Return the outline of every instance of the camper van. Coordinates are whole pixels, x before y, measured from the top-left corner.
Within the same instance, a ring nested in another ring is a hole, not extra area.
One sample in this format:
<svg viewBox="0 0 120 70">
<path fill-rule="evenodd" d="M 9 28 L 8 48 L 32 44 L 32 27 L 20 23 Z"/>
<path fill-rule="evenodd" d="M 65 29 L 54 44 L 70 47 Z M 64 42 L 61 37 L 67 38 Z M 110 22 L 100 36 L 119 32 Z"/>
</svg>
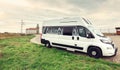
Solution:
<svg viewBox="0 0 120 70">
<path fill-rule="evenodd" d="M 57 47 L 65 49 L 71 51 L 77 51 L 87 53 L 90 57 L 99 58 L 103 56 L 112 56 L 116 55 L 117 49 L 114 44 L 112 40 L 110 38 L 106 37 L 99 31 L 94 28 L 91 22 L 87 19 L 83 18 L 78 18 L 79 17 L 75 18 L 67 18 L 52 20 L 45 21 L 42 26 L 42 30 L 41 43 L 45 45 L 45 46 L 49 48 L 53 47 Z"/>
</svg>

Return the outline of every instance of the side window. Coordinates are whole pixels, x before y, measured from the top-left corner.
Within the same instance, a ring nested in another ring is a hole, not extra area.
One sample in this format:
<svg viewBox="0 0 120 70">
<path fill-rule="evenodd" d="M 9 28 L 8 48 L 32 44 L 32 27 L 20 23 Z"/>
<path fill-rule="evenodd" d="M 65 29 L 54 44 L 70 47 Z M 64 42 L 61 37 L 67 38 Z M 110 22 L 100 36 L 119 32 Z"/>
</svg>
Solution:
<svg viewBox="0 0 120 70">
<path fill-rule="evenodd" d="M 84 37 L 90 38 L 94 38 L 93 34 L 86 28 L 81 26 L 78 28 L 79 34 L 79 36 Z"/>
<path fill-rule="evenodd" d="M 42 33 L 45 34 L 46 34 L 46 27 L 43 27 L 42 29 Z"/>
<path fill-rule="evenodd" d="M 73 27 L 63 27 L 63 35 L 73 36 L 72 35 Z"/>
<path fill-rule="evenodd" d="M 58 30 L 58 35 L 62 35 L 63 33 L 63 28 L 59 27 Z"/>
<path fill-rule="evenodd" d="M 79 32 L 79 36 L 84 37 L 86 37 L 86 32 L 85 28 L 80 26 L 78 30 Z"/>
<path fill-rule="evenodd" d="M 52 29 L 54 28 L 50 27 L 46 27 L 45 32 L 45 33 L 52 34 Z"/>
<path fill-rule="evenodd" d="M 78 34 L 77 27 L 74 27 L 72 33 L 73 36 L 77 36 Z"/>
<path fill-rule="evenodd" d="M 46 29 L 46 33 L 48 33 L 48 34 L 52 31 L 50 29 L 52 28 L 48 27 Z"/>
<path fill-rule="evenodd" d="M 52 31 L 52 27 L 49 27 L 49 32 L 51 35 Z"/>
<path fill-rule="evenodd" d="M 52 27 L 52 34 L 57 34 L 58 32 L 58 27 Z"/>
<path fill-rule="evenodd" d="M 43 27 L 42 33 L 43 32 L 45 34 L 54 34 L 63 35 L 63 27 Z"/>
<path fill-rule="evenodd" d="M 94 38 L 94 36 L 86 27 L 86 37 L 89 38 Z"/>
</svg>

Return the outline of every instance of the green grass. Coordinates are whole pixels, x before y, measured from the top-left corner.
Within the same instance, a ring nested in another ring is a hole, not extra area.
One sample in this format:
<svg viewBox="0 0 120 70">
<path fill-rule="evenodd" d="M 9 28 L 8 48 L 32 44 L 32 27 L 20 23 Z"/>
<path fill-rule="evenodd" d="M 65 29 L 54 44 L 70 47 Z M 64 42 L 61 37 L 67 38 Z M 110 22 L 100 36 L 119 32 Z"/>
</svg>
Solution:
<svg viewBox="0 0 120 70">
<path fill-rule="evenodd" d="M 110 62 L 105 61 L 101 59 L 97 59 L 91 58 L 87 56 L 74 54 L 66 51 L 54 48 L 47 48 L 41 45 L 33 44 L 35 43 L 30 43 L 29 40 L 34 36 L 24 36 L 22 37 L 14 38 L 4 39 L 0 40 L 0 55 L 1 53 L 0 62 L 0 70 L 120 70 L 120 64 L 117 64 Z"/>
</svg>

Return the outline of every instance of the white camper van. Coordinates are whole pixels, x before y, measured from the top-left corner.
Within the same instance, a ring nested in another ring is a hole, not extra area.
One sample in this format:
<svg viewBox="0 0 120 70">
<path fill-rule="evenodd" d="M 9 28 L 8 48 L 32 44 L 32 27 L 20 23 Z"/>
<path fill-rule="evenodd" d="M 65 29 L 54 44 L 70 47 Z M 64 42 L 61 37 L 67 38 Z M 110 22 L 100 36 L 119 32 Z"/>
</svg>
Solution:
<svg viewBox="0 0 120 70">
<path fill-rule="evenodd" d="M 103 56 L 112 56 L 116 55 L 117 49 L 114 45 L 110 38 L 105 37 L 100 31 L 95 30 L 90 21 L 84 18 L 66 18 L 58 20 L 53 20 L 45 21 L 43 24 L 42 28 L 42 32 L 41 43 L 45 44 L 45 46 L 49 48 L 53 47 L 57 47 L 72 51 L 78 51 L 82 52 L 87 53 L 90 57 L 99 58 Z"/>
</svg>

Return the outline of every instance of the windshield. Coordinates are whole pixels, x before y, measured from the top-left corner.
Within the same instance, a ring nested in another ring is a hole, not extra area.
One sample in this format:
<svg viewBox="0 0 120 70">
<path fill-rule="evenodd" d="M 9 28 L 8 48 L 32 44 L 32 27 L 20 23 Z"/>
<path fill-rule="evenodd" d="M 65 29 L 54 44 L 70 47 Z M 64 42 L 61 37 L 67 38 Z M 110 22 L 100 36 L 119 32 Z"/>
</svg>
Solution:
<svg viewBox="0 0 120 70">
<path fill-rule="evenodd" d="M 94 31 L 96 34 L 97 35 L 101 37 L 105 37 L 104 36 L 99 30 L 94 30 Z"/>
<path fill-rule="evenodd" d="M 90 28 L 96 35 L 102 37 L 106 37 L 99 31 L 101 30 L 95 29 L 93 28 L 95 27 L 93 27 L 91 22 L 87 19 L 83 18 L 84 21 L 88 24 L 88 28 Z"/>
<path fill-rule="evenodd" d="M 94 29 L 93 27 L 89 27 L 97 36 L 104 37 L 104 36 L 98 29 Z"/>
</svg>

